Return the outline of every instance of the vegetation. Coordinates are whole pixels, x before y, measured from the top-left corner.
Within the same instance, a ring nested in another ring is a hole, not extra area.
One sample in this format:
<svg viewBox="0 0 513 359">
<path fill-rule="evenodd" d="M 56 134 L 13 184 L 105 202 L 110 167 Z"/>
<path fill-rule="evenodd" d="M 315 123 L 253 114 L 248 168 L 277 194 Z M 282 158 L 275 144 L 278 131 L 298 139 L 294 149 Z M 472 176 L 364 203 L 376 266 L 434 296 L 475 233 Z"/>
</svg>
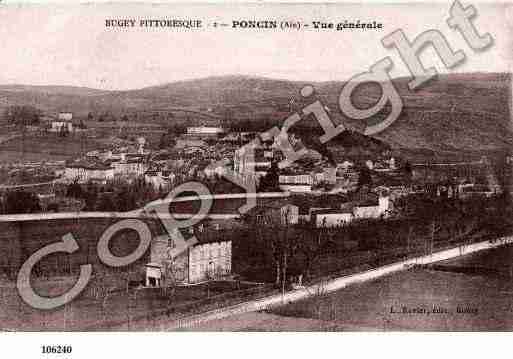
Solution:
<svg viewBox="0 0 513 359">
<path fill-rule="evenodd" d="M 160 149 L 164 149 L 172 147 L 174 147 L 176 143 L 176 136 L 175 129 L 174 129 L 169 128 L 167 133 L 162 134 L 158 147 Z"/>
<path fill-rule="evenodd" d="M 29 125 L 38 125 L 40 121 L 41 111 L 33 106 L 24 105 L 26 106 L 11 106 L 5 109 L 4 116 L 8 124 L 13 124 L 21 127 Z"/>
<path fill-rule="evenodd" d="M 147 183 L 143 179 L 139 179 L 132 182 L 126 182 L 122 181 L 110 182 L 105 185 L 98 185 L 90 182 L 84 186 L 76 182 L 69 184 L 66 190 L 66 196 L 72 198 L 84 200 L 85 204 L 83 211 L 108 211 L 121 212 L 134 210 L 143 206 L 149 202 L 163 196 L 163 193 L 156 191 L 152 185 Z"/>
<path fill-rule="evenodd" d="M 261 178 L 259 183 L 258 192 L 280 192 L 279 183 L 279 173 L 278 164 L 276 161 L 272 161 L 271 166 L 269 170 L 266 175 Z"/>
<path fill-rule="evenodd" d="M 391 258 L 399 259 L 412 254 L 420 255 L 429 253 L 442 246 L 466 242 L 483 237 L 496 238 L 513 232 L 512 212 L 504 196 L 486 199 L 477 199 L 466 201 L 454 199 L 433 199 L 426 196 L 412 196 L 397 202 L 395 219 L 378 219 L 358 220 L 342 227 L 330 228 L 315 228 L 308 224 L 284 225 L 280 223 L 279 214 L 265 214 L 257 219 L 246 218 L 247 226 L 235 231 L 223 235 L 232 239 L 234 248 L 233 253 L 234 271 L 250 280 L 280 283 L 294 281 L 301 275 L 306 281 L 321 277 L 363 264 L 372 266 L 384 263 Z"/>
<path fill-rule="evenodd" d="M 208 119 L 245 131 L 259 131 L 281 123 L 292 112 L 307 104 L 299 97 L 299 91 L 305 83 L 243 76 L 222 76 L 174 83 L 125 92 L 121 98 L 118 93 L 91 89 L 42 87 L 0 88 L 4 101 L 8 106 L 23 103 L 37 104 L 51 112 L 56 112 L 65 107 L 74 113 L 86 116 L 94 108 L 99 121 L 107 121 L 109 117 L 121 118 L 126 115 L 139 121 L 146 119 L 163 124 L 199 124 Z M 418 93 L 410 91 L 407 85 L 409 78 L 394 79 L 394 84 L 404 102 L 403 112 L 391 130 L 381 133 L 376 137 L 399 148 L 419 149 L 441 153 L 497 149 L 501 149 L 513 143 L 513 137 L 508 127 L 510 115 L 508 106 L 510 93 L 511 75 L 502 73 L 456 74 L 442 75 L 423 87 L 423 91 Z M 363 123 L 347 119 L 338 110 L 338 97 L 344 82 L 328 82 L 315 84 L 318 96 L 331 110 L 330 115 L 333 120 L 361 132 Z M 366 108 L 373 105 L 382 95 L 378 86 L 362 86 L 361 91 L 355 91 L 353 98 L 357 107 Z M 319 127 L 316 120 L 302 119 L 296 126 L 311 128 Z M 168 109 L 166 114 L 155 119 L 153 109 Z M 291 96 L 297 97 L 298 107 L 291 110 L 289 103 Z M 201 116 L 190 119 L 187 110 L 201 112 Z M 133 104 L 128 115 L 126 105 L 127 101 Z"/>
<path fill-rule="evenodd" d="M 39 201 L 39 199 L 36 194 L 22 190 L 18 190 L 16 191 L 11 191 L 6 193 L 0 201 L 1 214 L 17 214 L 32 213 L 41 211 L 41 207 Z"/>
</svg>

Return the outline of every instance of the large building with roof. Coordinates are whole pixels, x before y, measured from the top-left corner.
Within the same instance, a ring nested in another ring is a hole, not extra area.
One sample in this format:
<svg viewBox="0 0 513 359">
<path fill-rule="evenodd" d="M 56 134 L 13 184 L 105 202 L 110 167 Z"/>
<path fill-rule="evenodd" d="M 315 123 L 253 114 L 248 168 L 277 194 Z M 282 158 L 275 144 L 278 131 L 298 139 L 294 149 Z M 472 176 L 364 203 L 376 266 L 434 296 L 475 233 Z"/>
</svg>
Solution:
<svg viewBox="0 0 513 359">
<path fill-rule="evenodd" d="M 73 123 L 72 121 L 73 117 L 73 113 L 63 112 L 58 114 L 57 118 L 51 120 L 51 125 L 50 132 L 63 132 L 61 131 L 72 132 L 73 130 Z"/>
<path fill-rule="evenodd" d="M 184 250 L 185 251 L 175 257 L 171 257 L 172 241 L 167 235 L 152 239 L 150 261 L 146 266 L 146 286 L 166 286 L 172 284 L 190 284 L 199 283 L 205 281 L 225 278 L 231 274 L 232 262 L 232 242 L 229 240 L 225 240 L 218 236 L 213 237 L 203 236 L 197 236 L 198 242 Z M 209 238 L 215 238 L 215 240 L 209 240 Z"/>
<path fill-rule="evenodd" d="M 90 181 L 105 182 L 114 178 L 114 168 L 99 162 L 83 160 L 72 162 L 67 163 L 64 172 L 64 179 L 70 182 L 76 181 L 80 183 L 86 183 Z"/>
</svg>

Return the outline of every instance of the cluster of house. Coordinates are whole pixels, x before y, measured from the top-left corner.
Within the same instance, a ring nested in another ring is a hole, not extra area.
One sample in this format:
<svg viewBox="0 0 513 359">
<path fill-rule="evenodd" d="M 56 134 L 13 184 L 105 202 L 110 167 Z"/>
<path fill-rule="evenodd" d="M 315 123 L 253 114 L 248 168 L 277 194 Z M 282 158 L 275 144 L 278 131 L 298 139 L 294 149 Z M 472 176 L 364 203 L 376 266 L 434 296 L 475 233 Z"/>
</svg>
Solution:
<svg viewBox="0 0 513 359">
<path fill-rule="evenodd" d="M 138 178 L 144 175 L 148 169 L 148 157 L 150 152 L 144 149 L 144 140 L 141 139 L 138 145 L 121 146 L 111 150 L 103 151 L 91 151 L 83 158 L 67 162 L 63 170 L 59 173 L 61 181 L 68 182 L 88 183 L 89 182 L 102 183 L 104 184 L 117 178 L 129 179 Z"/>
<path fill-rule="evenodd" d="M 247 218 L 256 226 L 266 224 L 270 221 L 284 225 L 292 225 L 309 222 L 316 228 L 328 228 L 344 226 L 355 220 L 385 218 L 390 215 L 392 204 L 389 193 L 383 191 L 379 193 L 363 193 L 355 195 L 351 200 L 342 200 L 342 197 L 334 195 L 326 199 L 320 198 L 316 201 L 302 195 L 295 195 L 276 199 L 264 204 L 260 203 L 247 214 Z M 152 239 L 150 261 L 146 265 L 146 286 L 162 286 L 169 285 L 165 282 L 170 280 L 175 284 L 188 284 L 226 277 L 231 274 L 232 260 L 232 242 L 219 235 L 212 236 L 206 235 L 207 230 L 203 223 L 194 227 L 189 228 L 190 235 L 196 235 L 197 243 L 189 247 L 177 256 L 172 256 L 173 242 L 170 236 L 165 235 Z M 240 220 L 228 220 L 224 219 L 219 223 L 209 223 L 209 228 L 214 231 L 219 231 L 222 226 L 228 228 L 235 225 L 241 225 Z"/>
<path fill-rule="evenodd" d="M 462 199 L 477 197 L 489 197 L 502 192 L 502 188 L 499 182 L 499 176 L 506 184 L 511 175 L 503 173 L 501 177 L 500 171 L 494 170 L 490 161 L 487 157 L 483 157 L 477 161 L 445 163 L 416 163 L 412 165 L 412 179 L 417 184 L 412 191 L 418 193 L 430 193 L 437 196 L 451 198 L 456 197 Z M 511 166 L 506 165 L 504 172 L 510 171 Z"/>
<path fill-rule="evenodd" d="M 225 164 L 231 163 L 234 151 L 234 145 L 217 141 L 208 141 L 210 140 L 217 139 L 225 133 L 222 129 L 215 127 L 193 127 L 187 129 L 187 133 L 179 137 L 174 148 L 165 149 L 153 152 L 149 160 L 150 167 L 145 176 L 146 182 L 151 183 L 157 188 L 162 188 L 167 189 L 174 183 L 183 182 L 187 180 L 210 179 L 222 175 L 225 171 L 224 166 L 213 166 L 221 161 Z"/>
<path fill-rule="evenodd" d="M 359 178 L 359 171 L 353 161 L 344 160 L 337 164 L 332 163 L 316 151 L 306 149 L 306 153 L 298 160 L 291 163 L 279 170 L 278 182 L 280 190 L 284 191 L 305 193 L 317 190 L 324 191 L 328 188 L 336 192 L 349 192 L 355 189 Z M 269 172 L 273 162 L 279 162 L 284 158 L 276 142 L 261 142 L 253 145 L 241 147 L 236 150 L 233 159 L 233 171 L 243 177 L 252 177 L 258 181 Z M 368 160 L 364 163 L 369 169 L 378 172 L 392 172 L 397 170 L 396 160 L 392 157 L 385 160 Z"/>
<path fill-rule="evenodd" d="M 60 181 L 86 183 L 91 182 L 104 183 L 121 178 L 125 180 L 142 178 L 156 188 L 170 189 L 177 182 L 198 177 L 211 178 L 222 174 L 222 169 L 210 166 L 221 160 L 233 165 L 233 171 L 243 178 L 260 179 L 268 174 L 275 164 L 283 160 L 284 156 L 274 141 L 263 141 L 251 146 L 246 145 L 255 137 L 254 133 L 229 133 L 217 126 L 190 127 L 176 142 L 175 148 L 158 151 L 151 151 L 145 148 L 145 141 L 141 138 L 135 143 L 120 143 L 107 150 L 92 151 L 82 158 L 67 162 L 56 172 Z M 307 222 L 318 228 L 329 228 L 343 226 L 357 220 L 385 218 L 392 214 L 394 197 L 415 192 L 415 188 L 400 185 L 386 188 L 374 188 L 373 192 L 358 192 L 343 200 L 327 201 L 312 199 L 317 189 L 325 185 L 330 188 L 330 192 L 353 193 L 360 176 L 360 171 L 354 162 L 346 159 L 334 164 L 315 151 L 309 150 L 304 157 L 277 172 L 279 188 L 283 191 L 296 193 L 291 200 L 257 206 L 251 214 L 255 221 L 266 221 L 270 216 L 278 218 L 281 224 L 294 224 Z M 168 235 L 152 240 L 150 261 L 146 266 L 146 285 L 151 286 L 163 286 L 168 279 L 180 284 L 195 283 L 230 275 L 232 263 L 232 242 L 219 236 L 197 236 L 198 242 L 176 257 L 171 256 L 172 242 Z M 490 186 L 479 187 L 473 183 L 443 184 L 437 183 L 436 195 L 452 197 L 457 193 L 463 196 L 478 191 L 489 193 Z M 454 174 L 460 176 L 469 175 L 468 171 L 475 171 L 473 166 L 434 166 L 413 166 L 413 176 L 438 176 L 438 172 Z M 379 160 L 366 160 L 365 166 L 374 173 L 386 174 L 395 172 L 399 168 L 396 160 L 392 156 Z M 51 132 L 73 131 L 73 114 L 61 113 L 52 123 Z M 487 167 L 488 163 L 478 164 L 479 168 Z M 303 198 L 303 203 L 296 203 L 297 198 Z M 328 192 L 320 189 L 320 193 Z"/>
<path fill-rule="evenodd" d="M 386 218 L 390 216 L 393 209 L 393 199 L 394 197 L 388 189 L 381 189 L 377 192 L 364 192 L 356 193 L 349 198 L 331 197 L 327 197 L 313 198 L 301 196 L 292 196 L 285 201 L 279 200 L 274 203 L 258 206 L 251 215 L 253 215 L 257 224 L 270 220 L 283 225 L 288 224 L 309 223 L 317 228 L 325 228 L 340 227 L 348 224 L 356 220 Z"/>
<path fill-rule="evenodd" d="M 385 218 L 389 216 L 391 208 L 390 198 L 387 196 L 378 196 L 377 200 L 371 200 L 360 202 L 347 202 L 341 205 L 340 208 L 326 208 L 312 209 L 311 214 L 316 227 L 320 228 L 341 226 L 349 223 L 356 219 L 372 219 Z"/>
</svg>

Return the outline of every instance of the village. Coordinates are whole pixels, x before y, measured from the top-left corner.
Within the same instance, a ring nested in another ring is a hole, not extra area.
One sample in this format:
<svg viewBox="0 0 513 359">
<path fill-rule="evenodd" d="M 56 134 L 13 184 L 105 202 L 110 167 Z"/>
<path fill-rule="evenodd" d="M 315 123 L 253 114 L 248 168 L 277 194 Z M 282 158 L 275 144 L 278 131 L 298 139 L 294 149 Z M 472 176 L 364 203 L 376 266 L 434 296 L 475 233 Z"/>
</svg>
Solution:
<svg viewBox="0 0 513 359">
<path fill-rule="evenodd" d="M 240 183 L 256 183 L 259 197 L 256 207 L 243 217 L 237 210 L 240 204 L 235 197 L 217 201 L 207 220 L 189 229 L 189 235 L 195 235 L 201 241 L 178 258 L 170 258 L 168 252 L 173 240 L 165 233 L 155 237 L 146 260 L 144 286 L 163 287 L 175 283 L 189 284 L 232 277 L 232 239 L 222 234 L 242 227 L 251 228 L 276 223 L 280 226 L 307 226 L 318 230 L 342 227 L 370 220 L 379 221 L 404 217 L 404 213 L 398 204 L 415 195 L 448 199 L 489 198 L 502 192 L 489 160 L 484 157 L 477 161 L 451 164 L 411 164 L 387 150 L 358 158 L 338 154 L 334 158 L 307 148 L 295 133 L 288 136 L 296 151 L 304 150 L 305 156 L 281 169 L 278 165 L 285 157 L 277 141 L 259 139 L 259 133 L 234 131 L 211 124 L 190 126 L 177 131 L 161 131 L 159 144 L 150 144 L 145 135 L 144 127 L 138 127 L 124 138 L 116 137 L 100 148 L 91 148 L 75 158 L 60 161 L 4 163 L 0 169 L 10 181 L 0 187 L 2 214 L 7 215 L 43 213 L 49 220 L 54 212 L 86 217 L 112 213 L 129 213 L 165 196 L 181 184 L 191 181 L 198 181 L 207 185 L 214 197 L 227 195 L 244 196 L 244 188 L 222 176 L 232 172 Z M 70 136 L 91 136 L 82 120 L 77 123 L 72 113 L 62 112 L 29 129 L 39 136 L 65 137 Z M 194 206 L 179 202 L 171 205 L 171 212 L 187 217 L 192 215 Z"/>
</svg>

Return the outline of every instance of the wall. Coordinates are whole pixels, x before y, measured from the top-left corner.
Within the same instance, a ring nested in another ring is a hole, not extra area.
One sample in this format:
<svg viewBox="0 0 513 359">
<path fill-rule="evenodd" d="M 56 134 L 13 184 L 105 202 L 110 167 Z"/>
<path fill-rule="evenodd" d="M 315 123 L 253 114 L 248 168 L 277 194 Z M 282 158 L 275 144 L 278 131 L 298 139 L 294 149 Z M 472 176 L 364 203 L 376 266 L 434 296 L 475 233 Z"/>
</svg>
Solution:
<svg viewBox="0 0 513 359">
<path fill-rule="evenodd" d="M 0 275 L 5 274 L 16 275 L 22 264 L 34 253 L 49 244 L 61 241 L 63 236 L 71 232 L 79 246 L 79 250 L 72 254 L 57 253 L 49 255 L 39 262 L 35 270 L 46 276 L 51 276 L 65 274 L 79 270 L 79 265 L 92 263 L 95 273 L 106 272 L 111 270 L 101 263 L 97 254 L 97 244 L 103 233 L 109 226 L 122 219 L 110 218 L 79 218 L 73 219 L 65 218 L 63 219 L 36 220 L 0 221 Z M 139 243 L 138 235 L 133 231 L 128 230 L 118 232 L 110 242 L 112 253 L 117 256 L 125 256 L 133 252 L 137 247 Z M 153 235 L 163 234 L 163 229 L 154 219 L 143 220 L 148 224 Z M 149 251 L 136 263 L 128 268 L 130 270 L 149 262 Z"/>
<path fill-rule="evenodd" d="M 352 213 L 325 213 L 323 214 L 318 214 L 314 217 L 316 217 L 316 228 L 327 227 L 334 227 L 349 223 L 353 218 Z"/>
</svg>

